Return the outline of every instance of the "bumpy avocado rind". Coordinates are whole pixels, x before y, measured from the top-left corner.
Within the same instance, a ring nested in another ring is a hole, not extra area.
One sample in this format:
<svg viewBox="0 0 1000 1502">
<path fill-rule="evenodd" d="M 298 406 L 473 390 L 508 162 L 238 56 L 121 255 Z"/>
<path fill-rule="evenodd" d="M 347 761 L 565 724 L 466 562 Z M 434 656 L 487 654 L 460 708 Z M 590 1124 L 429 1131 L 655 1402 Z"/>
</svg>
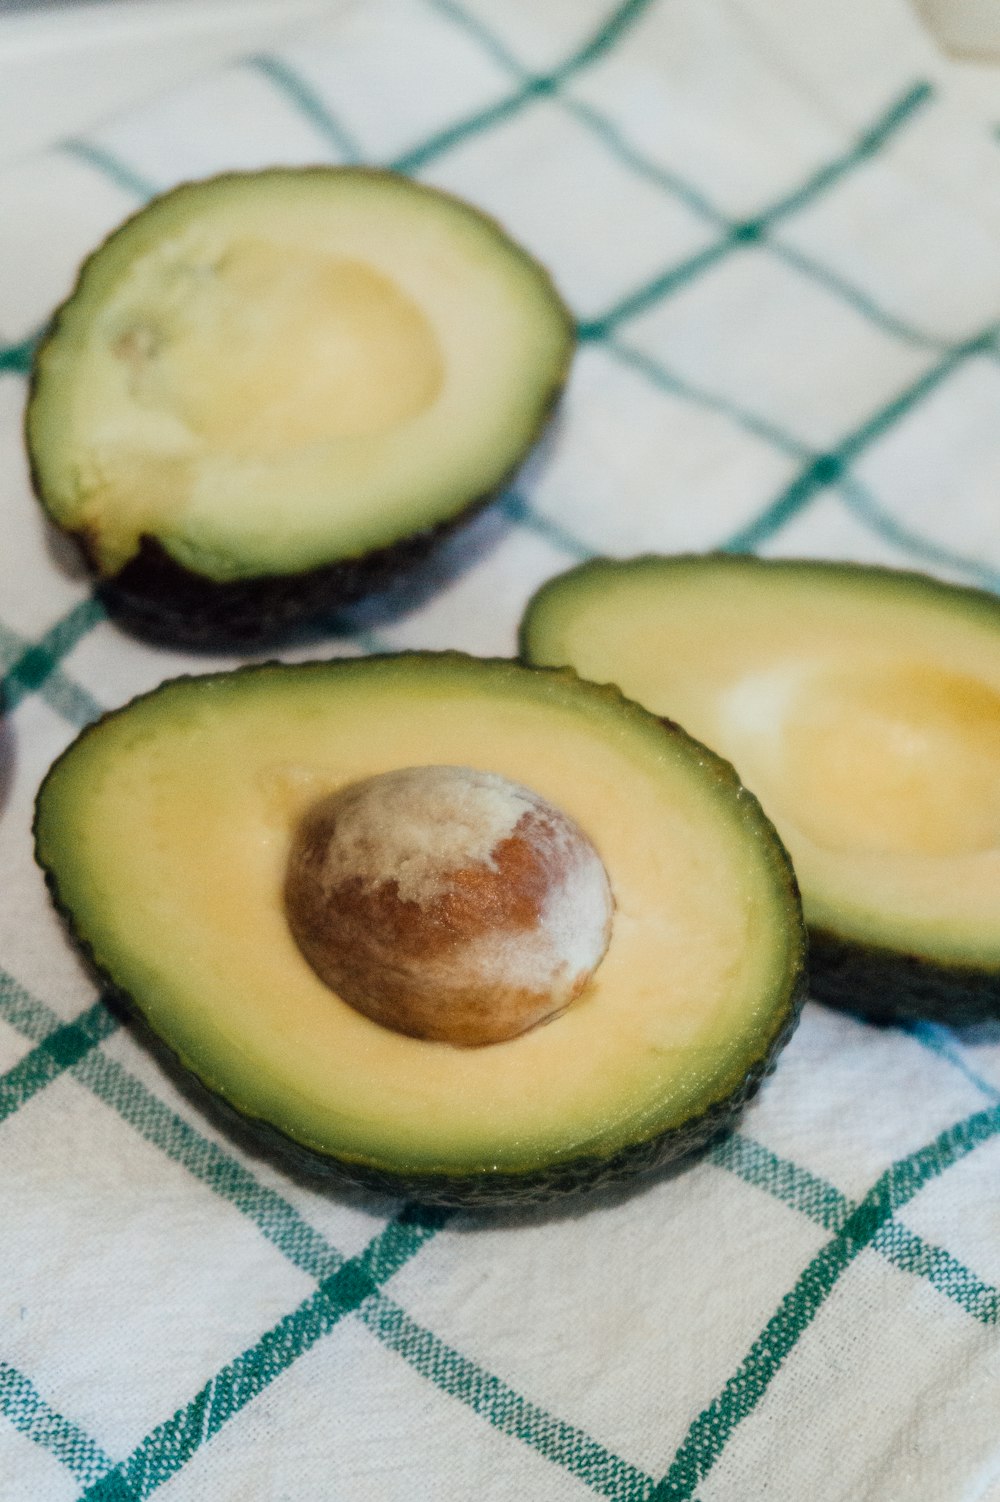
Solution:
<svg viewBox="0 0 1000 1502">
<path fill-rule="evenodd" d="M 57 906 L 93 964 L 201 1085 L 292 1165 L 370 1188 L 446 1205 L 526 1204 L 639 1175 L 693 1155 L 731 1125 L 770 1069 L 796 1022 L 802 999 L 805 939 L 794 875 L 775 831 L 725 762 L 617 693 L 559 673 L 449 653 L 259 667 L 169 683 L 89 727 L 51 769 L 38 796 L 35 849 Z M 530 786 L 578 822 L 601 853 L 618 906 L 607 953 L 581 997 L 559 1017 L 505 1043 L 464 1049 L 402 1036 L 355 1012 L 318 980 L 291 938 L 282 902 L 285 863 L 299 817 L 316 798 L 358 778 L 407 765 L 475 766 Z"/>
<path fill-rule="evenodd" d="M 815 999 L 879 1024 L 932 1021 L 958 1028 L 1000 1017 L 1000 973 L 972 965 L 936 963 L 920 956 L 844 938 L 813 926 L 810 930 L 810 990 Z"/>
<path fill-rule="evenodd" d="M 922 574 L 845 563 L 708 555 L 594 561 L 547 583 L 530 603 L 521 627 L 522 654 L 532 664 L 568 664 L 598 682 L 612 682 L 656 712 L 677 715 L 690 730 L 732 761 L 774 821 L 796 865 L 810 937 L 810 980 L 812 995 L 882 1022 L 926 1018 L 960 1024 L 1000 1016 L 1000 601 L 985 592 L 951 585 Z"/>
<path fill-rule="evenodd" d="M 492 493 L 468 504 L 458 516 L 357 558 L 348 558 L 297 574 L 273 574 L 251 579 L 209 580 L 174 560 L 156 539 L 144 535 L 135 554 L 116 577 L 98 582 L 98 593 L 109 614 L 125 629 L 154 643 L 170 643 L 194 648 L 247 650 L 280 644 L 303 627 L 318 625 L 370 597 L 416 582 L 423 590 L 423 572 L 429 564 L 431 572 L 446 540 L 465 526 L 495 498 Z"/>
<path fill-rule="evenodd" d="M 535 441 L 562 388 L 574 346 L 574 325 L 547 272 L 491 219 L 456 198 L 386 171 L 318 167 L 229 174 L 183 185 L 157 198 L 122 225 L 89 258 L 36 353 L 25 421 L 34 488 L 51 521 L 78 542 L 110 608 L 145 635 L 197 644 L 264 641 L 388 586 L 495 495 Z"/>
<path fill-rule="evenodd" d="M 207 1109 L 218 1111 L 238 1131 L 250 1126 L 256 1143 L 293 1172 L 369 1193 L 419 1201 L 425 1204 L 465 1210 L 530 1209 L 570 1198 L 583 1200 L 604 1191 L 619 1190 L 687 1167 L 736 1128 L 742 1115 L 777 1066 L 779 1055 L 795 1031 L 807 991 L 804 968 L 781 1027 L 761 1057 L 748 1069 L 739 1087 L 689 1121 L 626 1147 L 609 1156 L 586 1154 L 534 1170 L 512 1171 L 479 1170 L 465 1174 L 424 1172 L 412 1173 L 335 1158 L 305 1147 L 266 1121 L 249 1121 L 218 1095 L 206 1100 Z M 185 1071 L 204 1099 L 204 1084 L 190 1071 Z"/>
</svg>

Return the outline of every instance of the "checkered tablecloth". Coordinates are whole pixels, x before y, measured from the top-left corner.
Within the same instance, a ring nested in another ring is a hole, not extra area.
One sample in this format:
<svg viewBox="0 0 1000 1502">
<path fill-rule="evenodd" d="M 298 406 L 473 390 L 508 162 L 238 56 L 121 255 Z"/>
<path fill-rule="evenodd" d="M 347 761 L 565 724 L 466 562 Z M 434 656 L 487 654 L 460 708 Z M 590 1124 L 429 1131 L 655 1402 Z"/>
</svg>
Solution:
<svg viewBox="0 0 1000 1502">
<path fill-rule="evenodd" d="M 152 649 L 110 625 L 66 549 L 46 534 L 30 495 L 20 427 L 32 343 L 86 250 L 151 192 L 216 169 L 323 160 L 387 163 L 482 204 L 549 265 L 579 320 L 580 348 L 558 420 L 511 490 L 438 560 L 437 591 L 331 620 L 287 657 L 418 647 L 510 653 L 523 603 L 544 578 L 589 554 L 718 547 L 884 561 L 1000 588 L 1000 142 L 953 107 L 929 42 L 893 0 L 356 0 L 278 55 L 255 57 L 0 176 L 0 656 L 6 710 L 0 733 L 0 1499 L 9 1502 L 446 1502 L 610 1498 L 618 1502 L 967 1502 L 1000 1496 L 1000 1031 L 878 1030 L 810 1004 L 777 1072 L 734 1136 L 684 1175 L 568 1213 L 474 1217 L 324 1193 L 293 1179 L 203 1115 L 98 995 L 50 909 L 30 852 L 31 804 L 42 772 L 83 723 L 170 675 L 233 661 Z"/>
</svg>

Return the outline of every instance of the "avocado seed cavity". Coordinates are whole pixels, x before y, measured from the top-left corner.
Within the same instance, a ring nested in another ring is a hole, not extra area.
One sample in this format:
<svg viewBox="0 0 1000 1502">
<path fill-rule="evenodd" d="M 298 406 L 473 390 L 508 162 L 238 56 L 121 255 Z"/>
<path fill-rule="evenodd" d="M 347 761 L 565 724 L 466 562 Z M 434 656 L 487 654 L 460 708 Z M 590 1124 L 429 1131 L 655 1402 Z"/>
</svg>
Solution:
<svg viewBox="0 0 1000 1502">
<path fill-rule="evenodd" d="M 581 993 L 604 955 L 610 938 L 613 898 L 602 859 L 578 825 L 536 793 L 497 774 L 463 767 L 425 766 L 389 772 L 344 787 L 310 807 L 295 832 L 286 876 L 285 901 L 289 926 L 307 962 L 338 996 L 375 1022 L 406 1035 L 465 1047 L 510 1040 L 562 1011 Z"/>
</svg>

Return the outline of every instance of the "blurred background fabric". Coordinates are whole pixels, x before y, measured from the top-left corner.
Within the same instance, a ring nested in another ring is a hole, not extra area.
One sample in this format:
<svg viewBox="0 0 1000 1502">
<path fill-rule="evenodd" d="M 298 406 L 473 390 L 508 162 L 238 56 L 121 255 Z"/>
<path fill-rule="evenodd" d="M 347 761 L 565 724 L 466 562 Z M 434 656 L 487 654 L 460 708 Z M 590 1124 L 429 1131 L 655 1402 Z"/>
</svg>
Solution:
<svg viewBox="0 0 1000 1502">
<path fill-rule="evenodd" d="M 35 0 L 0 0 L 0 163 L 77 132 L 114 111 L 192 77 L 205 68 L 273 42 L 308 19 L 332 10 L 337 0 L 102 0 L 58 0 L 44 5 Z"/>
<path fill-rule="evenodd" d="M 197 74 L 200 70 L 273 41 L 314 16 L 334 13 L 343 0 L 0 0 L 0 162 L 84 128 L 112 111 Z M 939 48 L 933 63 L 950 93 L 986 122 L 1000 122 L 1000 14 L 992 0 L 913 0 L 914 10 Z"/>
</svg>

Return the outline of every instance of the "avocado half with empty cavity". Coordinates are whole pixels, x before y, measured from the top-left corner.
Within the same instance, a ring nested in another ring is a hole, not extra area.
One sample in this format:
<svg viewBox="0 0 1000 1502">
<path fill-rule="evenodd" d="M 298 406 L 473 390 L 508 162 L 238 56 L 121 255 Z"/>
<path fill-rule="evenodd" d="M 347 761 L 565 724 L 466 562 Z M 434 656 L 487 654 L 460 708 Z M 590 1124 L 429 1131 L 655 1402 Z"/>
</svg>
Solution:
<svg viewBox="0 0 1000 1502">
<path fill-rule="evenodd" d="M 574 339 L 572 322 L 547 273 L 492 220 L 462 201 L 389 172 L 349 168 L 306 168 L 234 174 L 186 184 L 156 199 L 124 224 L 90 257 L 37 352 L 25 424 L 36 493 L 53 522 L 80 542 L 112 605 L 141 631 L 190 642 L 263 639 L 304 618 L 341 607 L 390 582 L 498 490 L 537 436 L 564 382 Z"/>
<path fill-rule="evenodd" d="M 613 691 L 558 674 L 448 653 L 244 668 L 230 674 L 172 681 L 87 729 L 51 769 L 38 796 L 37 856 L 78 941 L 188 1069 L 287 1153 L 365 1185 L 442 1203 L 518 1203 L 639 1173 L 696 1151 L 734 1120 L 794 1026 L 801 998 L 805 938 L 793 872 L 773 829 L 726 762 Z M 461 983 L 484 972 L 470 999 L 440 957 L 462 941 Z M 505 1016 L 497 1031 L 479 1003 L 487 990 Z M 389 960 L 364 935 L 377 927 Z"/>
<path fill-rule="evenodd" d="M 849 564 L 712 555 L 591 562 L 550 582 L 533 598 L 522 625 L 522 652 L 531 663 L 569 664 L 597 682 L 613 682 L 655 712 L 672 714 L 734 763 L 773 819 L 795 863 L 810 932 L 810 989 L 819 998 L 881 1020 L 928 1017 L 957 1024 L 1000 1015 L 1000 600 L 915 573 Z"/>
</svg>

